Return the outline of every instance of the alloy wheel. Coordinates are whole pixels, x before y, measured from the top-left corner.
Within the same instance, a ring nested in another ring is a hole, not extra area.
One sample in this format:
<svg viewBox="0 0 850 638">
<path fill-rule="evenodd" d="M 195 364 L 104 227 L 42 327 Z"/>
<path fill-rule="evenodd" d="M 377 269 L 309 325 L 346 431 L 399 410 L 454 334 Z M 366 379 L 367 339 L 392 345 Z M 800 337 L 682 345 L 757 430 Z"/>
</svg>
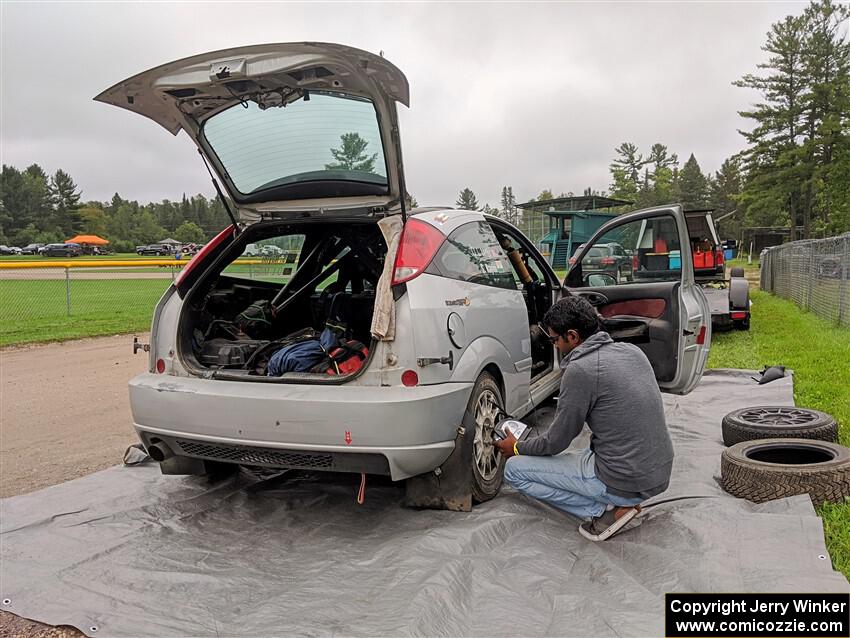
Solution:
<svg viewBox="0 0 850 638">
<path fill-rule="evenodd" d="M 484 390 L 479 396 L 475 408 L 475 417 L 474 454 L 476 466 L 483 479 L 490 480 L 495 476 L 499 468 L 499 456 L 493 442 L 492 434 L 495 427 L 500 410 L 498 399 L 492 391 Z"/>
</svg>

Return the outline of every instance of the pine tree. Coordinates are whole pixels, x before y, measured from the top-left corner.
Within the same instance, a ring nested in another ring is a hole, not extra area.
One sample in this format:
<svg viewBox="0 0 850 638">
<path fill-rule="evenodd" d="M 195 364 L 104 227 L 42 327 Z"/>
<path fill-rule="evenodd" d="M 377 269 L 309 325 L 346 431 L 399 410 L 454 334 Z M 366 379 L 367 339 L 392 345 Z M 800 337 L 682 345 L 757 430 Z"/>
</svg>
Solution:
<svg viewBox="0 0 850 638">
<path fill-rule="evenodd" d="M 695 157 L 692 153 L 682 169 L 679 178 L 679 186 L 678 198 L 685 210 L 693 210 L 706 208 L 708 204 L 708 182 L 705 176 L 702 172 Z"/>
<path fill-rule="evenodd" d="M 336 161 L 325 165 L 326 170 L 341 170 L 360 171 L 374 173 L 375 169 L 375 164 L 378 154 L 374 153 L 370 157 L 365 153 L 369 142 L 364 139 L 356 132 L 341 134 L 341 146 L 330 151 Z"/>
<path fill-rule="evenodd" d="M 80 215 L 78 211 L 81 194 L 70 175 L 59 168 L 50 180 L 50 190 L 54 206 L 54 223 L 63 229 L 64 233 L 70 236 L 79 232 L 82 227 Z"/>
<path fill-rule="evenodd" d="M 511 186 L 506 186 L 502 188 L 501 199 L 501 217 L 511 223 L 516 224 L 518 215 L 517 213 L 516 200 L 515 196 L 513 194 Z"/>
<path fill-rule="evenodd" d="M 762 50 L 769 54 L 768 61 L 757 65 L 766 72 L 761 75 L 747 74 L 734 85 L 759 91 L 764 99 L 751 110 L 738 112 L 743 117 L 753 121 L 755 127 L 750 131 L 740 131 L 749 146 L 742 154 L 748 179 L 740 200 L 752 222 L 758 216 L 763 222 L 772 215 L 771 225 L 784 221 L 791 226 L 791 239 L 795 238 L 802 192 L 802 181 L 797 167 L 798 159 L 796 152 L 801 131 L 806 83 L 802 52 L 804 22 L 801 17 L 787 16 L 784 20 L 772 25 Z"/>
<path fill-rule="evenodd" d="M 805 31 L 802 53 L 803 68 L 809 85 L 803 101 L 804 141 L 799 152 L 800 162 L 806 167 L 803 173 L 805 180 L 802 204 L 802 221 L 804 237 L 812 236 L 813 224 L 819 232 L 830 226 L 830 217 L 833 208 L 847 202 L 833 201 L 829 183 L 850 180 L 850 175 L 833 166 L 837 151 L 850 146 L 850 44 L 846 37 L 846 27 L 850 14 L 850 7 L 836 5 L 830 0 L 811 3 L 803 15 Z"/>
<path fill-rule="evenodd" d="M 609 168 L 612 178 L 611 191 L 612 197 L 636 202 L 641 185 L 640 172 L 646 163 L 635 145 L 629 142 L 625 142 L 615 149 L 617 156 L 613 161 Z"/>
<path fill-rule="evenodd" d="M 742 175 L 740 169 L 740 159 L 733 157 L 725 160 L 710 183 L 709 205 L 714 211 L 715 220 L 738 209 L 737 201 L 740 195 L 742 187 Z M 739 237 L 741 228 L 740 215 L 733 215 L 724 219 L 718 223 L 719 231 L 724 237 Z"/>
<path fill-rule="evenodd" d="M 456 206 L 461 209 L 475 211 L 479 210 L 479 205 L 476 197 L 473 191 L 467 187 L 460 191 L 458 198 L 456 202 Z"/>
</svg>

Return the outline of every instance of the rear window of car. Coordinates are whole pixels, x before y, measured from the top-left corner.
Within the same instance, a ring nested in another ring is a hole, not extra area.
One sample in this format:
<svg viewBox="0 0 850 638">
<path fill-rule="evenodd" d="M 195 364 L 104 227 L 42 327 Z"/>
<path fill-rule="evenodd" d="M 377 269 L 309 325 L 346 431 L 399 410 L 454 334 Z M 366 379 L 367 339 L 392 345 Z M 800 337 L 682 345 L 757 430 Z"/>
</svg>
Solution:
<svg viewBox="0 0 850 638">
<path fill-rule="evenodd" d="M 435 257 L 428 271 L 453 279 L 502 288 L 515 290 L 516 286 L 510 263 L 489 225 L 482 222 L 471 222 L 460 227 L 451 233 Z"/>
<path fill-rule="evenodd" d="M 589 249 L 586 256 L 589 257 L 602 257 L 608 255 L 607 249 L 599 247 L 594 247 Z"/>
<path fill-rule="evenodd" d="M 252 100 L 233 106 L 209 118 L 203 125 L 203 136 L 214 151 L 238 191 L 245 196 L 274 188 L 306 182 L 328 180 L 362 183 L 373 186 L 388 186 L 386 165 L 376 111 L 371 101 L 362 98 L 333 93 L 310 92 L 309 100 L 300 99 L 283 106 L 261 106 Z"/>
</svg>

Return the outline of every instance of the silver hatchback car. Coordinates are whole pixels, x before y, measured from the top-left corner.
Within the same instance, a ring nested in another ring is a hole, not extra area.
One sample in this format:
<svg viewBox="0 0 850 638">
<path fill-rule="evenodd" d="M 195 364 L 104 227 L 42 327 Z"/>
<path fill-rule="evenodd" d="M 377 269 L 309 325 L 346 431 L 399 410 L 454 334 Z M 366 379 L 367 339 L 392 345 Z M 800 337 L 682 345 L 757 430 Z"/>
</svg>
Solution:
<svg viewBox="0 0 850 638">
<path fill-rule="evenodd" d="M 225 464 L 382 474 L 406 482 L 409 504 L 466 510 L 498 493 L 504 462 L 492 446 L 491 431 L 502 414 L 523 418 L 557 391 L 560 381 L 559 354 L 538 325 L 547 309 L 564 294 L 582 294 L 595 304 L 612 337 L 635 342 L 648 354 L 662 390 L 685 394 L 697 383 L 706 362 L 711 323 L 702 291 L 694 285 L 686 223 L 678 205 L 625 215 L 610 222 L 580 252 L 563 285 L 533 244 L 508 222 L 472 210 L 408 209 L 395 102 L 409 103 L 406 77 L 383 57 L 336 44 L 296 43 L 253 46 L 214 52 L 169 63 L 127 79 L 95 98 L 147 116 L 174 134 L 186 131 L 228 196 L 216 185 L 233 222 L 191 260 L 157 305 L 151 327 L 150 370 L 129 382 L 134 425 L 145 448 L 167 474 L 204 474 Z M 595 244 L 615 242 L 630 252 L 635 277 L 623 282 L 583 264 L 583 254 Z M 663 264 L 656 250 L 662 237 L 668 250 L 680 250 L 679 267 Z M 274 246 L 291 258 L 252 258 L 257 245 Z"/>
</svg>

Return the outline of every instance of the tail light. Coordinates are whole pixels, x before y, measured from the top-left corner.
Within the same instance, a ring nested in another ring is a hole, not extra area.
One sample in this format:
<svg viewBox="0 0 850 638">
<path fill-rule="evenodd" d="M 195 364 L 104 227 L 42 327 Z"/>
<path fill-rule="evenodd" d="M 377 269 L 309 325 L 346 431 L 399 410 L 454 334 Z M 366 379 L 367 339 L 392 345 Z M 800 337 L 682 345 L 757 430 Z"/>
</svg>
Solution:
<svg viewBox="0 0 850 638">
<path fill-rule="evenodd" d="M 715 262 L 717 267 L 724 265 L 724 258 L 723 251 L 721 250 L 717 250 L 716 253 L 716 260 Z"/>
<path fill-rule="evenodd" d="M 446 238 L 441 232 L 426 222 L 416 219 L 411 219 L 406 222 L 403 230 L 395 260 L 392 285 L 399 284 L 413 279 L 426 269 Z"/>
<path fill-rule="evenodd" d="M 743 311 L 734 311 L 730 313 L 733 320 L 742 320 L 746 319 L 747 315 L 747 312 Z"/>
<path fill-rule="evenodd" d="M 632 269 L 636 271 L 639 269 L 639 260 L 637 255 L 632 256 Z"/>
<path fill-rule="evenodd" d="M 697 336 L 696 343 L 699 345 L 704 345 L 706 336 L 706 326 L 702 325 Z"/>
<path fill-rule="evenodd" d="M 232 224 L 219 233 L 199 250 L 183 268 L 176 280 L 174 285 L 179 286 L 200 263 L 205 260 L 206 256 L 212 252 L 229 237 L 230 237 L 235 229 Z"/>
<path fill-rule="evenodd" d="M 612 257 L 605 257 L 601 259 L 601 265 L 614 265 L 616 262 L 614 258 Z"/>
</svg>

